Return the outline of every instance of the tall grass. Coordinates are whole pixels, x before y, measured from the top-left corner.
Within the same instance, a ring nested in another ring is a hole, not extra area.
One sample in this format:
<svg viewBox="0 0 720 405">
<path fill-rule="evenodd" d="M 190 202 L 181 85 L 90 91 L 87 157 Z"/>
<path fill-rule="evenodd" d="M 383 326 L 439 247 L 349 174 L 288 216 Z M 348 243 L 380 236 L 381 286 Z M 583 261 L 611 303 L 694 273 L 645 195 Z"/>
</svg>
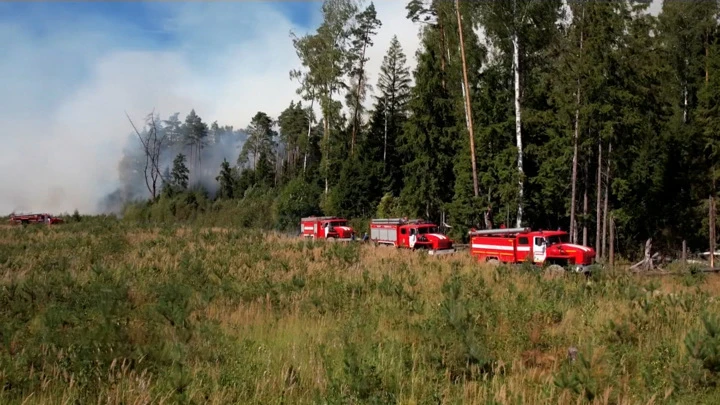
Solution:
<svg viewBox="0 0 720 405">
<path fill-rule="evenodd" d="M 650 279 L 619 273 L 598 273 L 588 280 L 581 276 L 550 279 L 528 268 L 482 267 L 462 252 L 442 258 L 370 245 L 312 241 L 243 229 L 140 225 L 106 219 L 86 219 L 61 226 L 0 227 L 0 403 L 258 403 L 364 403 L 575 404 L 718 403 L 720 396 L 717 387 L 720 359 L 720 320 L 716 319 L 720 278 Z"/>
</svg>

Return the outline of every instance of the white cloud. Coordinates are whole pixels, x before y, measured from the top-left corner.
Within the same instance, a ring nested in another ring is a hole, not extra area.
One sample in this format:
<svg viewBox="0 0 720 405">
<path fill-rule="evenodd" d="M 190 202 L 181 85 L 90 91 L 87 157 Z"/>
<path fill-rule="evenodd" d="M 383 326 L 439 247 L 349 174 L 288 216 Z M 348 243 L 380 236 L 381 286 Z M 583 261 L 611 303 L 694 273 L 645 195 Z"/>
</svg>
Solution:
<svg viewBox="0 0 720 405">
<path fill-rule="evenodd" d="M 175 14 L 165 27 L 179 36 L 179 46 L 165 51 L 153 50 L 152 45 L 139 51 L 137 39 L 130 50 L 119 45 L 120 26 L 100 18 L 78 24 L 62 20 L 63 35 L 39 37 L 17 24 L 0 22 L 0 86 L 5 97 L 0 98 L 0 144 L 0 214 L 14 211 L 95 212 L 98 201 L 117 186 L 117 165 L 131 128 L 125 116 L 126 110 L 137 123 L 154 108 L 164 118 L 175 111 L 185 115 L 192 107 L 205 121 L 244 127 L 259 109 L 276 117 L 294 98 L 297 84 L 289 79 L 289 71 L 300 66 L 288 34 L 291 29 L 303 32 L 269 3 L 244 3 L 240 10 L 231 3 L 193 3 L 174 7 Z M 379 0 L 375 4 L 383 25 L 369 53 L 371 60 L 368 67 L 371 85 L 377 83 L 377 73 L 392 36 L 397 35 L 413 67 L 415 51 L 418 47 L 417 28 L 405 18 L 405 0 Z M 37 24 L 56 24 L 58 20 L 38 19 Z M 319 12 L 313 19 L 318 22 Z"/>
<path fill-rule="evenodd" d="M 399 41 L 407 58 L 409 68 L 412 73 L 416 66 L 415 52 L 420 48 L 419 27 L 406 18 L 407 12 L 405 8 L 407 4 L 407 0 L 381 0 L 374 3 L 378 14 L 378 18 L 382 21 L 382 25 L 378 32 L 377 36 L 373 39 L 374 45 L 368 50 L 368 80 L 375 90 L 383 58 L 386 54 L 393 36 L 397 35 Z"/>
</svg>

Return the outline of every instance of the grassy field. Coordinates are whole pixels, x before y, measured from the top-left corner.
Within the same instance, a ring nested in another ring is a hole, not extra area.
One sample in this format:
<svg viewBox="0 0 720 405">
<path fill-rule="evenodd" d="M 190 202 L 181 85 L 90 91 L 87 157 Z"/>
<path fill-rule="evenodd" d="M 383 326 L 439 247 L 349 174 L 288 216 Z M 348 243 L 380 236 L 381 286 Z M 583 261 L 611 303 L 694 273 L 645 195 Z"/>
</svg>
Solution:
<svg viewBox="0 0 720 405">
<path fill-rule="evenodd" d="M 622 274 L 597 273 L 589 280 L 575 274 L 553 280 L 529 268 L 481 267 L 464 252 L 442 258 L 362 244 L 312 243 L 285 236 L 238 229 L 168 227 L 150 228 L 113 221 L 86 221 L 58 226 L 2 227 L 0 233 L 0 403 L 98 403 L 121 404 L 160 403 L 234 403 L 273 404 L 318 403 L 487 404 L 570 404 L 591 402 L 604 404 L 719 403 L 720 337 L 719 303 L 720 280 L 717 276 L 639 277 Z"/>
</svg>

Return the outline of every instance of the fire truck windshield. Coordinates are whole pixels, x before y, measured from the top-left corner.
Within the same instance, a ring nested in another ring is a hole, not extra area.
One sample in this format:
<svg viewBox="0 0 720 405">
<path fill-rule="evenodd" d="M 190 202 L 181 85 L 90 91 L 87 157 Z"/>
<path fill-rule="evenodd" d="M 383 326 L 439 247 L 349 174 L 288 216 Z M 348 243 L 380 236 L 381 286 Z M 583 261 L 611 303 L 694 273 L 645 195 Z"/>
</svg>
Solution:
<svg viewBox="0 0 720 405">
<path fill-rule="evenodd" d="M 546 245 L 549 246 L 560 243 L 567 243 L 568 241 L 568 235 L 556 235 L 552 236 L 549 236 L 545 238 L 546 242 Z"/>
<path fill-rule="evenodd" d="M 329 223 L 331 227 L 341 226 L 345 226 L 345 222 L 343 221 L 334 221 Z"/>
<path fill-rule="evenodd" d="M 437 232 L 437 228 L 435 227 L 420 227 L 422 228 L 418 228 L 418 233 L 421 234 L 435 233 Z"/>
</svg>

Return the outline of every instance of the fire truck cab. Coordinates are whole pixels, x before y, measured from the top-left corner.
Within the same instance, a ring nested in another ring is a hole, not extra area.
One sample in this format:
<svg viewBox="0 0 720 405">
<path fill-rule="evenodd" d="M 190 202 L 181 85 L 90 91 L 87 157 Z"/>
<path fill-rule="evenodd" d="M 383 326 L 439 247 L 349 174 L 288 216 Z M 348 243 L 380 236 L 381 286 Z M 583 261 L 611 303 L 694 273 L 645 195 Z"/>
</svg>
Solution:
<svg viewBox="0 0 720 405">
<path fill-rule="evenodd" d="M 456 252 L 452 240 L 445 235 L 439 232 L 437 225 L 431 222 L 420 219 L 409 220 L 402 218 L 395 218 L 393 219 L 374 219 L 371 221 L 370 238 L 375 244 L 390 245 L 400 248 L 419 249 L 426 249 L 430 255 L 438 255 L 452 253 Z"/>
<path fill-rule="evenodd" d="M 303 237 L 331 239 L 338 240 L 350 240 L 354 233 L 352 227 L 348 226 L 347 219 L 330 216 L 317 217 L 313 216 L 311 217 L 301 218 L 301 233 Z"/>
<path fill-rule="evenodd" d="M 570 268 L 577 272 L 589 272 L 589 266 L 593 264 L 596 254 L 593 248 L 576 244 L 568 243 L 569 237 L 568 232 L 560 231 L 533 231 L 529 228 L 512 228 L 510 229 L 471 230 L 469 234 L 471 238 L 471 255 L 477 257 L 479 261 L 493 263 L 521 263 L 527 261 L 541 266 L 548 265 L 556 265 Z"/>
</svg>

